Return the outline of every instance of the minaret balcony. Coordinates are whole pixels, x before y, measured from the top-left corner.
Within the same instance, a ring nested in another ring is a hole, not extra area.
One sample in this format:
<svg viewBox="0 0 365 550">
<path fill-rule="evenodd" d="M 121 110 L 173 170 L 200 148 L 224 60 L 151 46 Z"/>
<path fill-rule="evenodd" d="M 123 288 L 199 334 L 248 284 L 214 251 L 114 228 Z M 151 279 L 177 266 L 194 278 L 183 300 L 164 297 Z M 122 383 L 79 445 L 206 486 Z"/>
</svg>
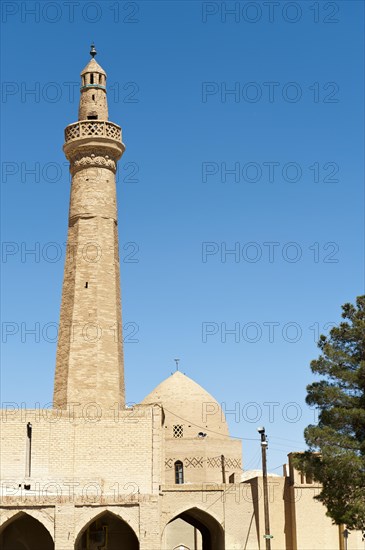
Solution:
<svg viewBox="0 0 365 550">
<path fill-rule="evenodd" d="M 122 138 L 122 134 L 121 127 L 109 121 L 85 120 L 68 125 L 65 130 L 65 142 L 67 143 L 74 140 L 87 137 L 101 136 L 111 138 L 121 142 Z"/>
<path fill-rule="evenodd" d="M 74 158 L 76 154 L 81 154 L 85 151 L 91 152 L 98 156 L 103 152 L 116 160 L 120 158 L 126 148 L 122 142 L 122 132 L 121 127 L 114 123 L 106 120 L 82 120 L 69 125 L 65 129 L 65 143 L 63 148 L 67 158 L 70 160 Z"/>
</svg>

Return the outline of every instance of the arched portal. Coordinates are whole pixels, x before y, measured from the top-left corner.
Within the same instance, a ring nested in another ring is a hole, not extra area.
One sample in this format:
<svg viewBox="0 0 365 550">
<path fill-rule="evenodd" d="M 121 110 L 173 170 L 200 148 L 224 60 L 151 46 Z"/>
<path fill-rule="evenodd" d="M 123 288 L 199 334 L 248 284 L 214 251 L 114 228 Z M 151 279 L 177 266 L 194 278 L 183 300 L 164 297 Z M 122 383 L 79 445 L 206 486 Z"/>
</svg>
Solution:
<svg viewBox="0 0 365 550">
<path fill-rule="evenodd" d="M 208 513 L 198 508 L 192 508 L 175 516 L 165 527 L 163 545 L 164 550 L 173 550 L 183 548 L 190 550 L 224 550 L 225 546 L 224 539 L 224 532 L 220 523 Z"/>
<path fill-rule="evenodd" d="M 101 514 L 86 525 L 77 538 L 75 545 L 75 550 L 139 550 L 139 542 L 137 537 L 132 528 L 124 521 L 113 513 L 106 511 Z"/>
<path fill-rule="evenodd" d="M 20 513 L 4 524 L 4 525 L 0 530 L 0 548 L 3 550 L 54 550 L 54 542 L 48 530 L 37 520 L 31 516 L 25 513 Z"/>
</svg>

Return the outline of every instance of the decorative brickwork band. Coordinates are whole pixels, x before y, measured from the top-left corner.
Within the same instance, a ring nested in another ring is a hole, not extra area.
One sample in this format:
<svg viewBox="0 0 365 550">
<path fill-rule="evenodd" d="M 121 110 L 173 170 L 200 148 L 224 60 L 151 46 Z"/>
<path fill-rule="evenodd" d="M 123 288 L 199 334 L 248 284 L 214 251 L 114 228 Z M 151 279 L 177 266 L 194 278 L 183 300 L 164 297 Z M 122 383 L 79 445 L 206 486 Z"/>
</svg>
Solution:
<svg viewBox="0 0 365 550">
<path fill-rule="evenodd" d="M 213 457 L 204 459 L 204 457 L 186 457 L 183 459 L 180 457 L 173 458 L 169 458 L 165 460 L 165 469 L 168 470 L 173 468 L 176 460 L 183 460 L 184 468 L 203 468 L 203 464 L 206 459 L 208 468 L 221 468 L 222 466 L 221 457 Z M 241 469 L 241 461 L 238 459 L 225 458 L 225 464 L 226 468 L 231 469 Z"/>
<path fill-rule="evenodd" d="M 225 458 L 225 464 L 226 468 L 233 469 L 241 469 L 241 462 L 239 459 L 235 459 Z M 211 468 L 221 468 L 222 464 L 221 457 L 213 457 L 211 458 L 207 458 L 207 466 Z"/>
<path fill-rule="evenodd" d="M 203 468 L 204 457 L 185 457 L 183 460 L 184 467 L 187 468 Z M 175 462 L 180 459 L 177 457 L 174 458 L 170 458 L 165 460 L 165 469 L 168 470 L 173 468 Z"/>
<path fill-rule="evenodd" d="M 70 164 L 70 171 L 72 175 L 76 173 L 80 169 L 92 167 L 101 167 L 110 169 L 114 173 L 116 173 L 117 165 L 117 161 L 111 156 L 113 155 L 104 154 L 104 152 L 85 152 L 77 154 L 72 160 Z"/>
<path fill-rule="evenodd" d="M 193 457 L 189 458 L 185 458 L 184 461 L 184 466 L 187 468 L 191 467 L 194 468 L 202 468 L 203 466 L 203 457 Z"/>
</svg>

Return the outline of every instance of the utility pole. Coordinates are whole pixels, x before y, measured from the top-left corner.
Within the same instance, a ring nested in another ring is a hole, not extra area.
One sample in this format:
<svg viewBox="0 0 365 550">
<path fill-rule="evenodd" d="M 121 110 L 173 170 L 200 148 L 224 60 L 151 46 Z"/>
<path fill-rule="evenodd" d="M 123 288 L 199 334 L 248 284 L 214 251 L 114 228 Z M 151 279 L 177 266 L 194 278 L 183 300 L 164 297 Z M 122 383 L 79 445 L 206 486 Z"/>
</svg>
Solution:
<svg viewBox="0 0 365 550">
<path fill-rule="evenodd" d="M 270 533 L 269 503 L 268 496 L 268 490 L 267 467 L 267 460 L 266 453 L 268 444 L 264 426 L 257 429 L 261 436 L 262 465 L 263 477 L 263 485 L 264 507 L 265 531 L 264 539 L 265 537 L 266 550 L 271 550 L 271 540 L 273 537 Z"/>
</svg>

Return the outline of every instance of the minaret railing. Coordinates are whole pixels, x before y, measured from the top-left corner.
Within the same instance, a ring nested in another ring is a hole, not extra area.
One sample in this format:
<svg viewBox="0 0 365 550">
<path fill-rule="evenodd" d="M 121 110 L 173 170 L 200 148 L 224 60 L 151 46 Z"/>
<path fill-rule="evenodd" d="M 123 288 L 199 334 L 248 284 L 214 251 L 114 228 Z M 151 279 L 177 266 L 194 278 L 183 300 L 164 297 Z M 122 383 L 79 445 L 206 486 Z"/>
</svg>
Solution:
<svg viewBox="0 0 365 550">
<path fill-rule="evenodd" d="M 67 143 L 74 140 L 86 137 L 98 136 L 105 137 L 121 141 L 122 137 L 121 127 L 111 122 L 107 121 L 86 120 L 84 121 L 79 121 L 66 127 L 65 132 L 65 142 Z"/>
</svg>

